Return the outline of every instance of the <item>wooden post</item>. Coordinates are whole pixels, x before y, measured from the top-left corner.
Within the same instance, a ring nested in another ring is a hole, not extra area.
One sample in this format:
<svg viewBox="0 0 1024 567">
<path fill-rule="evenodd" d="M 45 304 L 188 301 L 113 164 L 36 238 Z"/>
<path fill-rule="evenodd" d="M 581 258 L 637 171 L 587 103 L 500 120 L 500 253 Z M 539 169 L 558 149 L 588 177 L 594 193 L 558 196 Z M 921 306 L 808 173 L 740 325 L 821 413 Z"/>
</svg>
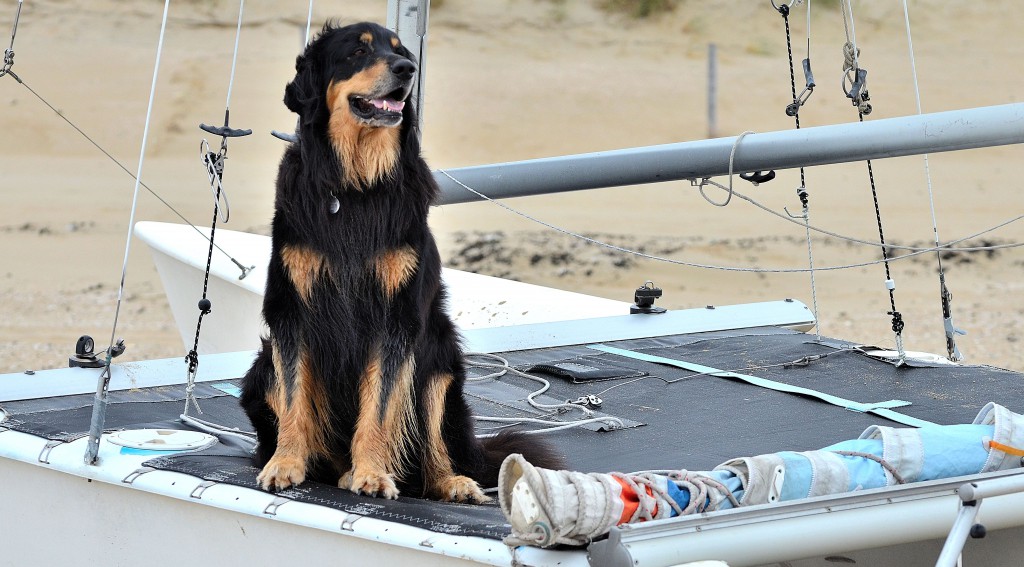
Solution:
<svg viewBox="0 0 1024 567">
<path fill-rule="evenodd" d="M 718 136 L 717 121 L 717 49 L 714 43 L 708 44 L 708 89 L 707 100 L 708 122 L 708 138 L 715 138 Z"/>
</svg>

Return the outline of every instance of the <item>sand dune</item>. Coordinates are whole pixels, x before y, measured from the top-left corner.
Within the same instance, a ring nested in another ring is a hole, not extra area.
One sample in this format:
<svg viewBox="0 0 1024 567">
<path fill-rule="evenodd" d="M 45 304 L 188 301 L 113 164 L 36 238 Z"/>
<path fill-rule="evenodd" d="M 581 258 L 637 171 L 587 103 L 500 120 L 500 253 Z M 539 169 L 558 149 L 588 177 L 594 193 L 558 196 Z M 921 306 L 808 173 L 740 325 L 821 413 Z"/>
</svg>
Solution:
<svg viewBox="0 0 1024 567">
<path fill-rule="evenodd" d="M 425 155 L 434 167 L 451 167 L 706 138 L 706 108 L 706 46 L 714 41 L 719 53 L 719 136 L 793 128 L 784 111 L 790 91 L 783 21 L 767 2 L 680 2 L 674 12 L 646 21 L 604 12 L 591 0 L 445 0 L 431 15 L 424 135 Z M 0 341 L 7 346 L 0 372 L 64 366 L 79 334 L 90 334 L 105 345 L 111 332 L 134 181 L 16 81 L 0 79 L 0 258 Z M 16 41 L 16 71 L 31 87 L 124 164 L 135 170 L 153 67 L 162 2 L 25 1 Z M 487 203 L 436 207 L 431 219 L 449 265 L 624 300 L 646 279 L 664 288 L 667 307 L 687 307 L 793 297 L 812 304 L 807 274 L 741 273 L 699 269 L 612 253 L 549 230 Z M 803 230 L 737 200 L 724 209 L 711 206 L 686 182 L 510 200 L 509 204 L 546 221 L 623 246 L 690 262 L 747 267 L 804 267 L 808 260 Z M 198 154 L 200 122 L 217 123 L 223 115 L 237 3 L 197 1 L 173 2 L 142 179 L 181 214 L 196 224 L 208 225 L 212 203 Z M 256 135 L 232 141 L 226 175 L 235 230 L 261 229 L 269 223 L 275 170 L 283 145 L 267 133 L 295 124 L 280 100 L 304 31 L 306 3 L 247 2 L 231 108 L 233 126 L 252 128 Z M 923 108 L 927 112 L 1008 103 L 1024 99 L 1024 77 L 1017 70 L 1024 55 L 1013 1 L 957 3 L 909 1 Z M 971 361 L 1021 369 L 1024 361 L 1016 345 L 1023 335 L 1022 252 L 1013 248 L 991 253 L 955 254 L 944 258 L 957 324 L 970 332 L 959 343 Z M 930 160 L 940 236 L 946 241 L 972 234 L 1021 214 L 1024 202 L 1017 170 L 1024 148 L 1013 146 L 933 155 Z M 902 8 L 898 2 L 854 2 L 861 65 L 868 69 L 874 110 L 868 120 L 916 113 Z M 882 266 L 817 273 L 816 288 L 823 333 L 882 346 L 893 345 Z M 136 242 L 130 256 L 125 297 L 117 334 L 127 339 L 126 359 L 185 355 L 144 244 Z M 864 163 L 808 169 L 813 223 L 866 241 L 879 239 Z M 887 242 L 926 246 L 934 236 L 921 157 L 877 161 L 874 166 Z M 819 86 L 800 115 L 805 126 L 854 121 L 858 118 L 839 88 L 844 32 L 836 2 L 814 2 L 810 53 Z M 934 255 L 893 264 L 897 305 L 904 315 L 908 349 L 944 352 Z M 776 211 L 797 209 L 798 172 L 782 170 L 775 182 L 739 188 Z M 879 251 L 818 235 L 813 238 L 816 265 L 828 266 L 876 260 Z M 383 19 L 385 2 L 318 3 L 313 21 Z M 177 215 L 143 189 L 136 219 L 178 221 Z M 806 24 L 802 6 L 791 19 L 797 59 L 806 56 Z M 1018 223 L 971 241 L 1008 244 L 1024 240 Z M 0 29 L 8 29 L 16 2 L 0 3 Z"/>
</svg>

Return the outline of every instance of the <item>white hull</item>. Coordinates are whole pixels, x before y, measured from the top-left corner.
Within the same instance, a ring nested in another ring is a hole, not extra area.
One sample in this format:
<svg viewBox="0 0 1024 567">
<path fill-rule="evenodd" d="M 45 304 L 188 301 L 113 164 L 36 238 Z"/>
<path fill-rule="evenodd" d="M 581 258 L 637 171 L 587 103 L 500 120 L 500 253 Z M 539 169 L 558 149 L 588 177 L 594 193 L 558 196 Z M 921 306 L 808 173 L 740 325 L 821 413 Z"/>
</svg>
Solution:
<svg viewBox="0 0 1024 567">
<path fill-rule="evenodd" d="M 102 444 L 100 467 L 81 464 L 86 440 L 57 445 L 47 452 L 47 441 L 12 430 L 0 432 L 0 473 L 3 477 L 4 560 L 13 565 L 152 565 L 213 564 L 269 564 L 327 560 L 338 564 L 447 565 L 617 565 L 624 548 L 631 566 L 665 566 L 716 558 L 736 567 L 780 564 L 792 567 L 831 566 L 838 564 L 913 567 L 933 566 L 959 507 L 955 489 L 965 478 L 893 489 L 750 508 L 624 527 L 611 539 L 588 550 L 560 551 L 507 547 L 494 540 L 441 534 L 295 501 L 282 502 L 271 494 L 166 471 L 153 471 L 135 475 L 148 456 L 119 454 L 116 445 Z M 1024 549 L 1024 493 L 986 499 L 981 512 L 989 536 L 966 546 L 963 565 L 1018 566 Z M 24 512 L 31 510 L 60 510 L 60 514 Z M 58 537 L 60 544 L 46 543 L 47 534 Z M 8 542 L 36 542 L 12 546 Z"/>
<path fill-rule="evenodd" d="M 629 303 L 444 268 L 443 277 L 450 296 L 448 310 L 459 329 L 466 330 L 628 314 Z M 263 333 L 262 304 L 270 252 L 270 237 L 221 229 L 216 232 L 217 244 L 245 265 L 256 267 L 243 279 L 237 279 L 242 272 L 220 251 L 214 250 L 208 296 L 213 305 L 212 313 L 204 318 L 198 352 L 202 354 L 253 350 L 259 347 L 259 336 Z M 190 349 L 193 344 L 198 313 L 197 302 L 202 297 L 208 233 L 202 234 L 185 225 L 141 221 L 135 228 L 136 235 L 149 245 L 184 344 Z"/>
</svg>

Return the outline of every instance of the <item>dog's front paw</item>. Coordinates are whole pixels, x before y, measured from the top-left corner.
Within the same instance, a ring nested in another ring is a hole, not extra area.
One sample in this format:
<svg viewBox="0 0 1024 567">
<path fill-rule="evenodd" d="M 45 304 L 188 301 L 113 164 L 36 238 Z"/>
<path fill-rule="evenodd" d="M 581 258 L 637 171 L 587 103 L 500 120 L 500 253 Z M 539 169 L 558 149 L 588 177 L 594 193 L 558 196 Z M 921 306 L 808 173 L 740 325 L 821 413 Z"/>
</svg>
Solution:
<svg viewBox="0 0 1024 567">
<path fill-rule="evenodd" d="M 456 475 L 447 478 L 441 481 L 438 486 L 439 496 L 442 500 L 453 502 L 466 502 L 483 503 L 488 502 L 492 499 L 485 495 L 477 483 L 472 479 L 466 476 Z"/>
<path fill-rule="evenodd" d="M 346 488 L 358 494 L 363 494 L 391 499 L 398 499 L 399 492 L 391 475 L 377 471 L 351 471 L 339 478 L 339 487 Z"/>
<path fill-rule="evenodd" d="M 291 486 L 301 484 L 305 479 L 305 460 L 292 457 L 280 457 L 275 455 L 267 464 L 258 476 L 257 481 L 264 490 L 273 492 L 286 489 Z"/>
</svg>

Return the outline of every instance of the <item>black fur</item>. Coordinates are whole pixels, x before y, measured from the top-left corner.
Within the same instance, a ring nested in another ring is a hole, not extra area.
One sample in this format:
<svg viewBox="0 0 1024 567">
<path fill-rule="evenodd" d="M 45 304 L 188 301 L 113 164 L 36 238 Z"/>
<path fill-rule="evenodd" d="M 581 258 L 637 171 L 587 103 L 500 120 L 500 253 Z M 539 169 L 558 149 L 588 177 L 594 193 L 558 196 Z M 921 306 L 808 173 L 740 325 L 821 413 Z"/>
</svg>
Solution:
<svg viewBox="0 0 1024 567">
<path fill-rule="evenodd" d="M 325 425 L 327 455 L 311 455 L 306 464 L 306 478 L 335 484 L 351 462 L 351 445 L 360 408 L 359 382 L 375 344 L 380 345 L 383 397 L 386 401 L 401 363 L 411 354 L 415 361 L 414 384 L 417 428 L 405 458 L 410 464 L 397 486 L 404 494 L 448 498 L 431 492 L 422 468 L 423 456 L 440 449 L 427 444 L 422 401 L 429 384 L 440 375 L 451 374 L 452 383 L 445 400 L 442 436 L 455 473 L 495 487 L 499 462 L 511 452 L 522 452 L 542 466 L 558 469 L 558 463 L 541 444 L 517 434 L 504 434 L 480 444 L 474 436 L 472 418 L 461 393 L 465 375 L 457 330 L 444 311 L 445 299 L 439 253 L 427 224 L 428 208 L 439 191 L 427 165 L 421 157 L 413 105 L 405 103 L 399 127 L 397 164 L 386 175 L 361 187 L 346 186 L 344 166 L 328 133 L 331 111 L 325 99 L 329 84 L 346 80 L 383 58 L 392 66 L 397 59 L 414 60 L 407 49 L 390 41 L 394 34 L 375 24 L 364 23 L 340 28 L 329 23 L 296 61 L 296 77 L 285 89 L 285 105 L 300 116 L 299 141 L 287 147 L 279 167 L 272 231 L 272 248 L 263 311 L 286 376 L 276 373 L 268 340 L 244 379 L 241 403 L 258 433 L 257 465 L 264 468 L 278 447 L 278 417 L 267 401 L 277 385 L 284 384 L 290 400 L 296 395 L 294 368 L 302 350 L 308 358 L 311 378 L 320 382 L 331 405 L 326 415 L 316 414 Z M 371 266 L 381 253 L 408 245 L 419 256 L 416 270 L 390 298 Z M 323 257 L 329 277 L 314 279 L 305 302 L 282 261 L 282 248 L 300 246 Z M 358 57 L 359 37 L 368 32 L 375 38 L 371 52 Z M 340 211 L 331 214 L 332 195 L 340 201 Z"/>
</svg>

